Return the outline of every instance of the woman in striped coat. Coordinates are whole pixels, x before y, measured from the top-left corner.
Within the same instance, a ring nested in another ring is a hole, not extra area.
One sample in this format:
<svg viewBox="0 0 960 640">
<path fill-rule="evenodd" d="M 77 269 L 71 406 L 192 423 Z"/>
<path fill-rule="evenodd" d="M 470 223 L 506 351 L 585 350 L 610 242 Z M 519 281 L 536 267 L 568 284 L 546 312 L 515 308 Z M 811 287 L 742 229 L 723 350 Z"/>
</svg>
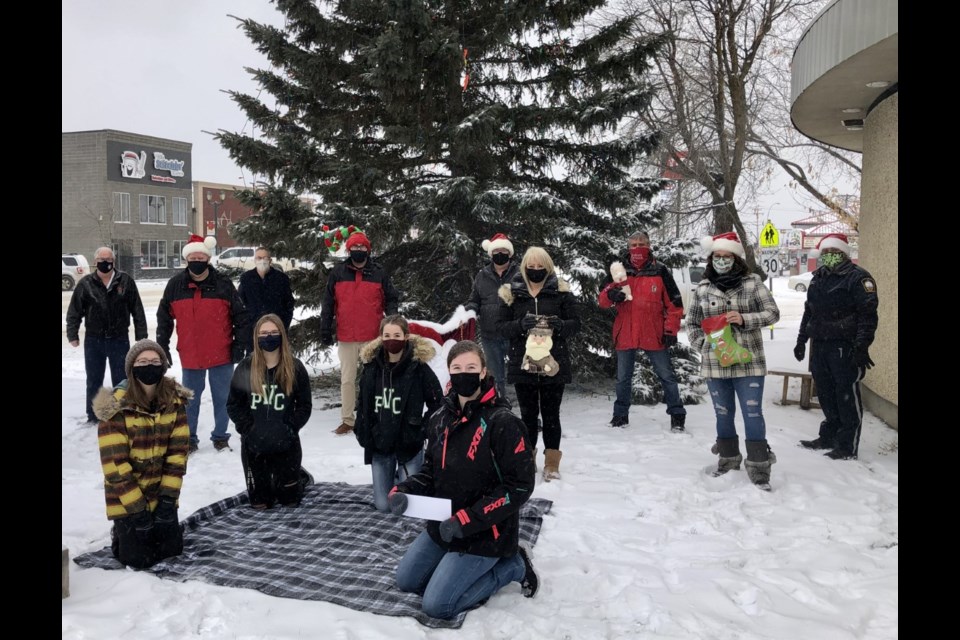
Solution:
<svg viewBox="0 0 960 640">
<path fill-rule="evenodd" d="M 716 476 L 739 469 L 743 459 L 734 421 L 738 400 L 743 414 L 748 474 L 752 482 L 769 489 L 770 465 L 777 460 L 766 442 L 766 431 L 762 408 L 764 383 L 766 368 L 763 346 L 762 329 L 779 321 L 779 310 L 771 294 L 759 276 L 751 273 L 744 260 L 745 252 L 736 234 L 730 232 L 702 240 L 702 246 L 708 254 L 706 270 L 694 293 L 694 299 L 688 310 L 687 330 L 691 345 L 701 353 L 701 375 L 705 377 L 716 414 L 717 439 L 712 451 L 720 456 Z M 706 319 L 707 332 L 702 325 Z"/>
<path fill-rule="evenodd" d="M 146 568 L 165 558 L 181 554 L 182 535 L 177 516 L 177 504 L 185 471 L 189 444 L 189 432 L 186 409 L 193 393 L 165 375 L 168 365 L 162 346 L 150 340 L 140 340 L 132 346 L 125 359 L 126 380 L 114 390 L 102 389 L 93 402 L 94 411 L 99 419 L 98 438 L 103 472 L 107 516 L 113 523 L 112 550 L 120 562 L 134 568 Z"/>
</svg>

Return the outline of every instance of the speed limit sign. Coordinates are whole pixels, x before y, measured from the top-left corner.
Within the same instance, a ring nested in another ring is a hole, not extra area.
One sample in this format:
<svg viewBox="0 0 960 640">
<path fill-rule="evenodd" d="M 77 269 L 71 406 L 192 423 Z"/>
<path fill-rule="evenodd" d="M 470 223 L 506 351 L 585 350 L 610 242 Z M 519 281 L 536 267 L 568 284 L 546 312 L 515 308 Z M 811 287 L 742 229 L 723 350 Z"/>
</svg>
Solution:
<svg viewBox="0 0 960 640">
<path fill-rule="evenodd" d="M 765 270 L 769 273 L 778 273 L 780 270 L 779 261 L 775 258 L 771 258 L 763 260 L 763 265 Z"/>
</svg>

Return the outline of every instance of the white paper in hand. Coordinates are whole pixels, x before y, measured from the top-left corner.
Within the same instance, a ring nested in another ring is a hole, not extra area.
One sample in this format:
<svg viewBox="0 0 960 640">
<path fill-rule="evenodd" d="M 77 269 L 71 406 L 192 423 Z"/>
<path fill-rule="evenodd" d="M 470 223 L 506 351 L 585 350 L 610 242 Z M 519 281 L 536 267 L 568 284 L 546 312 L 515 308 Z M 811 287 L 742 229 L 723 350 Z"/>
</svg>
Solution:
<svg viewBox="0 0 960 640">
<path fill-rule="evenodd" d="M 450 499 L 436 498 L 431 497 L 407 494 L 408 505 L 406 510 L 403 515 L 409 517 L 438 521 L 446 520 L 452 516 L 452 507 Z"/>
</svg>

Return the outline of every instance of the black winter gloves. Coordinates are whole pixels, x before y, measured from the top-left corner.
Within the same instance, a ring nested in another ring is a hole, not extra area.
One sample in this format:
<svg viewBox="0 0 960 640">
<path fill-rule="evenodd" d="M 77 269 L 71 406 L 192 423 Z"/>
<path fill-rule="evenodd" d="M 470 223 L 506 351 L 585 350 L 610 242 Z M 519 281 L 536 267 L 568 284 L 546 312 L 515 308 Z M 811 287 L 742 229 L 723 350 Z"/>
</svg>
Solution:
<svg viewBox="0 0 960 640">
<path fill-rule="evenodd" d="M 325 347 L 332 346 L 334 342 L 332 331 L 321 331 L 320 338 L 321 345 Z"/>
<path fill-rule="evenodd" d="M 624 302 L 626 299 L 626 295 L 621 288 L 617 287 L 613 287 L 607 290 L 606 294 L 608 298 L 611 302 L 616 303 Z"/>
<path fill-rule="evenodd" d="M 669 348 L 676 345 L 678 341 L 677 336 L 669 334 L 663 334 L 662 341 L 665 348 Z"/>
<path fill-rule="evenodd" d="M 439 532 L 443 541 L 448 543 L 451 542 L 453 538 L 462 538 L 464 534 L 459 520 L 456 517 L 452 517 L 441 522 L 439 526 Z"/>
<path fill-rule="evenodd" d="M 155 523 L 160 524 L 169 524 L 177 522 L 177 509 L 175 500 L 165 496 L 160 498 L 158 505 L 153 513 Z"/>
<path fill-rule="evenodd" d="M 874 363 L 869 355 L 868 347 L 864 346 L 856 345 L 853 352 L 853 359 L 855 364 L 859 367 L 864 367 L 868 369 L 873 367 Z"/>
<path fill-rule="evenodd" d="M 798 362 L 803 360 L 805 356 L 806 352 L 806 346 L 805 342 L 798 341 L 796 345 L 793 350 L 794 357 Z"/>
<path fill-rule="evenodd" d="M 549 316 L 548 321 L 549 326 L 553 329 L 555 335 L 559 336 L 562 332 L 564 328 L 563 320 L 557 316 Z"/>
<path fill-rule="evenodd" d="M 526 314 L 520 321 L 520 326 L 524 331 L 528 331 L 532 329 L 536 326 L 537 322 L 537 316 L 530 314 Z"/>
<path fill-rule="evenodd" d="M 408 499 L 406 494 L 399 492 L 395 489 L 388 495 L 388 506 L 392 514 L 399 516 L 405 512 L 408 506 Z"/>
</svg>

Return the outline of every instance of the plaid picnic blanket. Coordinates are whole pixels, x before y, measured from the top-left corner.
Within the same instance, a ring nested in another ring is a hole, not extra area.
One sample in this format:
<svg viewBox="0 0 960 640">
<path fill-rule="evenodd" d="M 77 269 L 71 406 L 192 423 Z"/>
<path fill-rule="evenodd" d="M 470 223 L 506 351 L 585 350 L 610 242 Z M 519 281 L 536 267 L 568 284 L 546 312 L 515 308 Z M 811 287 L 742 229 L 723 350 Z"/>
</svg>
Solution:
<svg viewBox="0 0 960 640">
<path fill-rule="evenodd" d="M 195 579 L 219 585 L 253 589 L 274 596 L 307 600 L 321 600 L 359 610 L 383 615 L 412 617 L 430 628 L 460 628 L 467 612 L 449 620 L 434 619 L 421 612 L 421 596 L 397 590 L 394 575 L 399 560 L 424 527 L 424 521 L 379 513 L 373 506 L 371 486 L 321 482 L 308 487 L 302 504 L 297 508 L 276 507 L 266 511 L 252 510 L 245 491 L 199 510 L 184 521 L 184 554 L 161 562 L 147 570 L 161 577 L 181 581 Z M 521 539 L 533 545 L 539 536 L 543 515 L 549 512 L 553 502 L 532 497 L 521 509 Z M 113 556 L 109 547 L 75 557 L 78 566 L 108 569 L 124 568 Z"/>
</svg>

